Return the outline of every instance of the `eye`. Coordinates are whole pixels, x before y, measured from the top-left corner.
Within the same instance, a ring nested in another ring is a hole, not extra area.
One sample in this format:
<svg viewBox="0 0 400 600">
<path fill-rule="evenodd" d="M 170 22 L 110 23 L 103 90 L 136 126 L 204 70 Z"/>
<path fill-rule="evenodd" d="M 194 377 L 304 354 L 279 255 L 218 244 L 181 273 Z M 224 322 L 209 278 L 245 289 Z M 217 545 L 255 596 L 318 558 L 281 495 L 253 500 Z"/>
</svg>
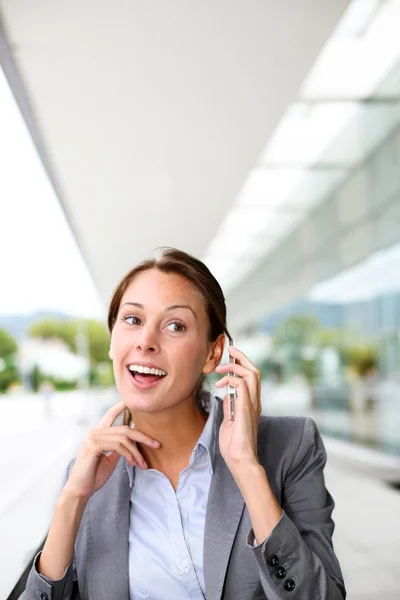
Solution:
<svg viewBox="0 0 400 600">
<path fill-rule="evenodd" d="M 131 325 L 139 325 L 139 321 L 140 323 L 141 321 L 138 316 L 132 315 L 131 316 L 127 316 L 122 319 L 125 322 Z M 133 320 L 133 322 L 130 322 L 130 320 Z"/>
<path fill-rule="evenodd" d="M 185 325 L 183 323 L 179 322 L 173 322 L 168 325 L 167 328 L 168 329 L 171 331 L 178 333 L 184 332 L 186 329 Z M 170 330 L 171 325 L 174 329 Z"/>
</svg>

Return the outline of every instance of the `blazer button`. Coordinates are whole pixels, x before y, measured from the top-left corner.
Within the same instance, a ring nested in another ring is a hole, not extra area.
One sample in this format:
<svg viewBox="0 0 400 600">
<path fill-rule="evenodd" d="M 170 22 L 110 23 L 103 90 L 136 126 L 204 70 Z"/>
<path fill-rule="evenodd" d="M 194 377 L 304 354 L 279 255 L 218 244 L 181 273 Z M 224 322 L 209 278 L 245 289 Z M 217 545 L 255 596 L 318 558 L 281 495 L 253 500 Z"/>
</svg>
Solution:
<svg viewBox="0 0 400 600">
<path fill-rule="evenodd" d="M 41 593 L 40 595 L 40 599 L 43 600 L 49 600 L 48 597 L 49 596 L 45 593 Z"/>
<path fill-rule="evenodd" d="M 275 555 L 271 555 L 268 559 L 268 563 L 271 567 L 275 567 L 279 565 L 279 558 Z"/>
<path fill-rule="evenodd" d="M 289 579 L 284 582 L 284 586 L 283 586 L 286 591 L 291 591 L 295 589 L 295 583 L 293 579 Z"/>
<path fill-rule="evenodd" d="M 281 566 L 276 569 L 276 575 L 278 579 L 283 579 L 286 575 L 286 570 Z"/>
</svg>

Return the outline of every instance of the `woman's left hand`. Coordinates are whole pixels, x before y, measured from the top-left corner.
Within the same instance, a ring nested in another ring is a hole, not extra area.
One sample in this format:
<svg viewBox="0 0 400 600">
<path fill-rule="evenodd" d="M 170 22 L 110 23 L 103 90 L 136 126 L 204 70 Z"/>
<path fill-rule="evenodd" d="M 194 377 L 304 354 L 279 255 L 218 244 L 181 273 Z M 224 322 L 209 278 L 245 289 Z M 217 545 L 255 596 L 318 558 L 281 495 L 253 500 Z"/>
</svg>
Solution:
<svg viewBox="0 0 400 600">
<path fill-rule="evenodd" d="M 219 444 L 221 453 L 228 467 L 233 475 L 251 465 L 259 464 L 257 453 L 257 438 L 259 419 L 261 412 L 261 379 L 260 372 L 246 356 L 235 347 L 229 346 L 229 354 L 236 360 L 235 364 L 231 363 L 220 365 L 215 369 L 219 374 L 228 374 L 218 381 L 216 386 L 221 387 L 229 385 L 237 390 L 237 398 L 235 404 L 234 420 L 230 422 L 228 414 L 228 395 L 225 396 L 223 405 L 224 413 L 224 419 L 220 428 L 219 437 Z M 227 375 L 234 372 L 236 377 Z"/>
</svg>

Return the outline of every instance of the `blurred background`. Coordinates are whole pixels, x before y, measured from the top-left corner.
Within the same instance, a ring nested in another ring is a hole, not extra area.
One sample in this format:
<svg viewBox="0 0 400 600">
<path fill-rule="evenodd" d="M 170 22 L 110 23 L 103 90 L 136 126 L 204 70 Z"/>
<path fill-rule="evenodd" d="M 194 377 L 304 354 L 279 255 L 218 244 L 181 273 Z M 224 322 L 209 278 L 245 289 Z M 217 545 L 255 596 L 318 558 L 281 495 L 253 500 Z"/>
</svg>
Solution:
<svg viewBox="0 0 400 600">
<path fill-rule="evenodd" d="M 312 415 L 320 428 L 328 453 L 326 482 L 336 502 L 334 545 L 344 572 L 349 600 L 393 600 L 400 597 L 397 575 L 400 559 L 400 0 L 271 1 L 125 2 L 0 0 L 0 435 L 2 450 L 0 457 L 0 598 L 17 598 L 32 558 L 45 538 L 64 470 L 86 431 L 116 399 L 105 324 L 106 304 L 119 277 L 160 245 L 176 246 L 203 259 L 222 285 L 227 300 L 229 327 L 237 344 L 263 371 L 263 413 Z"/>
</svg>

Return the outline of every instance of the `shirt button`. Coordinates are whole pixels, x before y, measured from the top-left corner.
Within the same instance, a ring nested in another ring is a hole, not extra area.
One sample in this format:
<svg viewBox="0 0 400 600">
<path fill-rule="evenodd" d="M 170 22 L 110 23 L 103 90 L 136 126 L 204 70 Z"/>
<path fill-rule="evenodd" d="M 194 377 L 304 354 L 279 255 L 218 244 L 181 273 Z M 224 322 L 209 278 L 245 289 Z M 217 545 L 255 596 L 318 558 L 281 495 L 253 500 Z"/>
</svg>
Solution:
<svg viewBox="0 0 400 600">
<path fill-rule="evenodd" d="M 185 560 L 179 560 L 178 563 L 178 567 L 181 572 L 188 572 L 190 567 L 189 566 L 188 562 Z"/>
</svg>

